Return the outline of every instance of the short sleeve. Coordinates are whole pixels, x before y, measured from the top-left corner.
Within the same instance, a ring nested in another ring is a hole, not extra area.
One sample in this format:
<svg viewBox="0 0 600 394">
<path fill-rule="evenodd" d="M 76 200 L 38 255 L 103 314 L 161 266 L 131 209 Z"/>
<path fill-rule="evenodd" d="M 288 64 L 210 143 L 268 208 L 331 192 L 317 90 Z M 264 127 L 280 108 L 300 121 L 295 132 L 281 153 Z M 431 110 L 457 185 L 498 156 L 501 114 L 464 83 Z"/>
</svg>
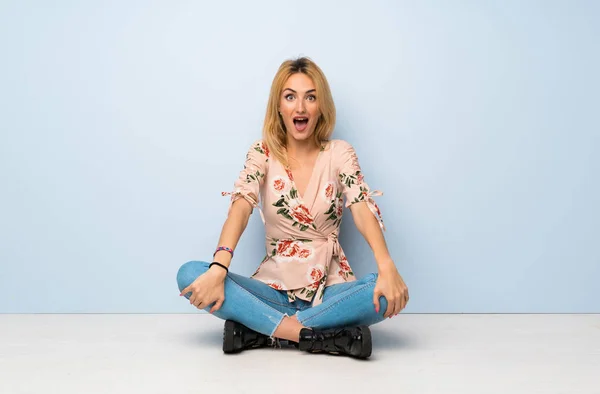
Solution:
<svg viewBox="0 0 600 394">
<path fill-rule="evenodd" d="M 269 156 L 269 151 L 264 142 L 259 140 L 253 143 L 247 152 L 243 170 L 241 170 L 237 179 L 234 183 L 234 190 L 231 192 L 223 192 L 222 195 L 231 195 L 231 204 L 235 201 L 241 198 L 245 199 L 251 204 L 253 208 L 258 208 L 260 189 L 263 183 L 266 174 Z"/>
<path fill-rule="evenodd" d="M 345 197 L 346 201 L 345 206 L 349 207 L 355 203 L 366 202 L 369 208 L 379 222 L 381 228 L 385 231 L 385 228 L 379 208 L 372 197 L 384 194 L 377 190 L 373 191 L 366 182 L 360 166 L 356 152 L 352 145 L 345 141 L 338 141 L 338 159 L 339 166 L 338 179 L 341 185 L 341 190 Z"/>
</svg>

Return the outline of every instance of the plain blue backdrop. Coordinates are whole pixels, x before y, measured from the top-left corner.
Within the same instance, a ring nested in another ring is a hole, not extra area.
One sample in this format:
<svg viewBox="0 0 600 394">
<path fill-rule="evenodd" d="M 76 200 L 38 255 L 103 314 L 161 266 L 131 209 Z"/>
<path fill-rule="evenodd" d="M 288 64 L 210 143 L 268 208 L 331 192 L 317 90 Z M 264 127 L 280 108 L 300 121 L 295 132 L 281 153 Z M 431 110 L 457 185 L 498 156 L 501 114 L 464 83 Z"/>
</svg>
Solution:
<svg viewBox="0 0 600 394">
<path fill-rule="evenodd" d="M 321 65 L 331 84 L 339 119 L 334 136 L 354 144 L 369 185 L 384 192 L 378 201 L 388 228 L 386 238 L 394 258 L 409 287 L 412 299 L 405 312 L 600 312 L 599 183 L 599 25 L 600 6 L 595 1 L 307 1 L 96 1 L 1 1 L 0 5 L 0 313 L 108 312 L 144 313 L 195 312 L 179 297 L 175 279 L 177 268 L 187 260 L 210 260 L 226 215 L 228 200 L 219 193 L 231 189 L 250 143 L 259 138 L 271 81 L 282 60 L 305 54 Z M 262 222 L 256 212 L 240 242 L 232 270 L 251 275 L 264 253 Z M 358 276 L 376 269 L 370 250 L 345 211 L 341 241 Z"/>
</svg>

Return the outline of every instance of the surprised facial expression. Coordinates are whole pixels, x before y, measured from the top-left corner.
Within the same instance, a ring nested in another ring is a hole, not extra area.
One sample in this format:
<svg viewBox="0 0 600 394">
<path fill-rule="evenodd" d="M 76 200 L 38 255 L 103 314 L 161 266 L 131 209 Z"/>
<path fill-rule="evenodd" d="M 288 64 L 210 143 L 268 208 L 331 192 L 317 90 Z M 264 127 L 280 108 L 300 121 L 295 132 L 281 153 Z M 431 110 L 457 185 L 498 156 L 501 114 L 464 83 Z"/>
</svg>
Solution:
<svg viewBox="0 0 600 394">
<path fill-rule="evenodd" d="M 306 140 L 311 137 L 314 131 L 320 115 L 318 102 L 315 85 L 312 80 L 308 75 L 301 73 L 296 73 L 289 77 L 284 86 L 280 99 L 279 109 L 284 122 L 288 138 L 292 138 L 298 141 Z"/>
</svg>

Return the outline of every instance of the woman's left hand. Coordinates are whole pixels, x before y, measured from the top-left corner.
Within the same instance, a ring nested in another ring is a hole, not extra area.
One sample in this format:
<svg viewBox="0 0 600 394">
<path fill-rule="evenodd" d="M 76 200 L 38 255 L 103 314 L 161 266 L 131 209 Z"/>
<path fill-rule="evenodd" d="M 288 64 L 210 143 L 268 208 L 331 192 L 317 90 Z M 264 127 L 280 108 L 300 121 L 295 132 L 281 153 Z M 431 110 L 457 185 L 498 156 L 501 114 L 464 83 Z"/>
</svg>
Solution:
<svg viewBox="0 0 600 394">
<path fill-rule="evenodd" d="M 384 296 L 387 301 L 388 305 L 387 309 L 384 315 L 385 318 L 392 317 L 398 314 L 403 309 L 404 309 L 409 299 L 408 289 L 403 279 L 393 263 L 385 265 L 385 268 L 380 268 L 374 291 L 374 295 L 373 302 L 377 313 L 379 313 L 380 306 L 379 299 L 380 296 Z"/>
</svg>

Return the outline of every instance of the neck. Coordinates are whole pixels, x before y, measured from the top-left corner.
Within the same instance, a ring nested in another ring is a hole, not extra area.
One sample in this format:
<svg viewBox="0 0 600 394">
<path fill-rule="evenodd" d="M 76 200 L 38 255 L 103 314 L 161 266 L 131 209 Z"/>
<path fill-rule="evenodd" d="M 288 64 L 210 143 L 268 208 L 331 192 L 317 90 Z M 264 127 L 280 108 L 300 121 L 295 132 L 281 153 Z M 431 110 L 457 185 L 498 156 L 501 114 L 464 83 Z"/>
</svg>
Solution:
<svg viewBox="0 0 600 394">
<path fill-rule="evenodd" d="M 314 155 L 315 151 L 319 151 L 320 147 L 315 145 L 312 138 L 307 140 L 302 141 L 298 141 L 288 137 L 287 146 L 287 150 L 288 156 L 297 159 L 301 159 L 309 157 Z"/>
</svg>

